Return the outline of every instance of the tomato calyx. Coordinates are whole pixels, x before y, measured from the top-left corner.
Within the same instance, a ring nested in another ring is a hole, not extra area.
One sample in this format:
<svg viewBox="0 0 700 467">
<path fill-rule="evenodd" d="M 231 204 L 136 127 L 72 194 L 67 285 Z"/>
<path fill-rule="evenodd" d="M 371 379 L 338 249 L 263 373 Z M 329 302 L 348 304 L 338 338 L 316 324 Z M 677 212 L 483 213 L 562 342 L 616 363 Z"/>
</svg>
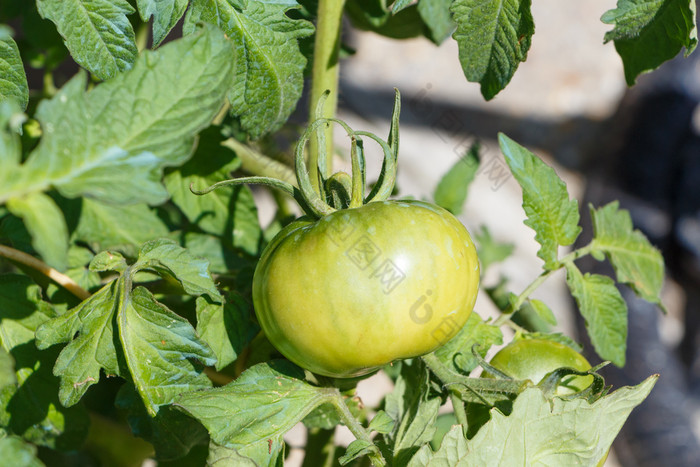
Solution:
<svg viewBox="0 0 700 467">
<path fill-rule="evenodd" d="M 396 182 L 399 133 L 400 94 L 396 89 L 390 133 L 386 141 L 371 132 L 354 130 L 343 121 L 336 118 L 321 118 L 321 110 L 328 93 L 323 96 L 317 107 L 317 119 L 309 125 L 301 136 L 295 148 L 295 171 L 297 186 L 285 181 L 270 177 L 244 177 L 218 182 L 202 190 L 197 190 L 191 185 L 190 189 L 194 194 L 203 195 L 226 185 L 259 184 L 269 186 L 280 190 L 292 196 L 311 219 L 319 219 L 339 210 L 359 207 L 368 203 L 387 200 L 392 193 Z M 351 151 L 352 174 L 338 172 L 331 174 L 326 165 L 324 131 L 331 124 L 340 125 L 345 131 L 351 142 Z M 383 155 L 383 163 L 377 182 L 367 195 L 367 189 L 363 138 L 367 138 L 375 142 L 381 148 Z M 311 137 L 317 137 L 321 153 L 318 159 L 318 183 L 312 183 L 306 163 L 306 147 Z"/>
</svg>

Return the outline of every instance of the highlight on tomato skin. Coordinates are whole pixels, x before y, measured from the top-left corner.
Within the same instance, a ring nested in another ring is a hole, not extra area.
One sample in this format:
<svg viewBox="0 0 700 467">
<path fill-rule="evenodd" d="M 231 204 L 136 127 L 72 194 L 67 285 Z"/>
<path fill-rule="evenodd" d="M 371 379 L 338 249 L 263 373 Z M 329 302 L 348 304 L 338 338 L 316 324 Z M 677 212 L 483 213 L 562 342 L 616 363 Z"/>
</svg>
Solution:
<svg viewBox="0 0 700 467">
<path fill-rule="evenodd" d="M 377 201 L 355 208 L 339 210 L 317 220 L 302 218 L 283 229 L 266 248 L 256 269 L 253 284 L 253 300 L 258 321 L 269 340 L 284 356 L 311 372 L 330 377 L 347 378 L 367 374 L 392 361 L 424 355 L 444 344 L 462 328 L 473 308 L 479 285 L 479 264 L 474 244 L 466 228 L 448 211 L 430 203 L 419 201 Z"/>
<path fill-rule="evenodd" d="M 580 354 L 570 347 L 560 343 L 545 339 L 520 339 L 512 342 L 496 353 L 489 363 L 496 369 L 515 379 L 522 380 L 530 380 L 536 385 L 549 373 L 559 368 L 566 367 L 581 371 L 588 371 L 591 367 L 590 363 Z M 593 376 L 572 376 L 563 377 L 557 388 L 556 395 L 567 395 L 582 391 L 592 384 Z M 489 378 L 495 377 L 485 370 L 483 376 Z"/>
</svg>

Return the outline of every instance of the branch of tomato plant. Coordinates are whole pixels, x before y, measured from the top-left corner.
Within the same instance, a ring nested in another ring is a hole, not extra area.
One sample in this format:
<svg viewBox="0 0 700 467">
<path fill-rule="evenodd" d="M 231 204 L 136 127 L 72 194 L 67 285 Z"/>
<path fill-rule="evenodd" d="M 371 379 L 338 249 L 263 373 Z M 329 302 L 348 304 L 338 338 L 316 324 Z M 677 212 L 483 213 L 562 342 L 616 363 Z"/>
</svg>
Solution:
<svg viewBox="0 0 700 467">
<path fill-rule="evenodd" d="M 253 175 L 275 178 L 296 186 L 297 182 L 296 176 L 292 168 L 255 150 L 243 143 L 233 138 L 229 138 L 221 144 L 231 149 L 236 152 L 241 161 L 241 169 L 244 171 Z"/>
<path fill-rule="evenodd" d="M 502 310 L 502 314 L 493 322 L 493 325 L 498 326 L 505 324 L 511 326 L 516 325 L 510 319 L 513 314 L 520 309 L 520 308 L 535 290 L 540 286 L 553 274 L 558 271 L 566 265 L 571 263 L 580 258 L 587 255 L 592 251 L 593 247 L 592 243 L 573 251 L 559 260 L 555 267 L 542 273 L 526 287 L 506 309 Z"/>
<path fill-rule="evenodd" d="M 383 456 L 370 437 L 370 433 L 355 417 L 351 412 L 340 392 L 337 388 L 330 388 L 328 389 L 334 391 L 335 395 L 330 401 L 337 409 L 342 421 L 355 437 L 356 439 L 368 442 L 373 446 L 372 451 L 367 454 L 372 463 L 375 467 L 386 467 L 387 463 Z"/>
<path fill-rule="evenodd" d="M 320 117 L 331 118 L 335 117 L 337 106 L 338 90 L 340 38 L 342 27 L 342 17 L 345 0 L 319 0 L 318 6 L 311 80 L 310 105 L 310 121 L 314 121 L 320 116 L 316 114 L 317 104 L 323 97 L 326 92 L 331 91 L 325 101 Z M 319 189 L 318 162 L 321 155 L 326 159 L 321 165 L 328 169 L 332 167 L 333 143 L 332 128 L 328 126 L 319 130 L 325 133 L 325 148 L 321 149 L 317 140 L 312 138 L 310 142 L 309 160 L 310 176 L 314 189 Z M 323 178 L 327 177 L 329 173 L 323 173 Z"/>
<path fill-rule="evenodd" d="M 77 297 L 82 300 L 89 298 L 91 294 L 78 285 L 73 279 L 51 267 L 42 261 L 28 254 L 4 245 L 0 245 L 0 255 L 20 264 L 27 266 L 39 272 L 55 282 L 70 292 Z"/>
<path fill-rule="evenodd" d="M 443 384 L 450 394 L 455 394 L 461 401 L 470 402 L 475 402 L 490 405 L 499 400 L 510 399 L 520 393 L 529 382 L 528 381 L 497 379 L 471 378 L 455 372 L 446 366 L 434 353 L 430 353 L 421 357 L 428 368 Z"/>
</svg>

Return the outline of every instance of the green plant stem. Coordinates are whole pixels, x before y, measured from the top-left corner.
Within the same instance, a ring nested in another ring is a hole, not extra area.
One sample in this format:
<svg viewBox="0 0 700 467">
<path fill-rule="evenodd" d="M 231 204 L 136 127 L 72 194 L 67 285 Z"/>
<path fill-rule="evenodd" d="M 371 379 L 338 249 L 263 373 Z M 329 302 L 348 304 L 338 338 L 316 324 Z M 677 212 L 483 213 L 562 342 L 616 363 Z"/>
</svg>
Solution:
<svg viewBox="0 0 700 467">
<path fill-rule="evenodd" d="M 74 280 L 51 267 L 42 261 L 28 254 L 7 246 L 0 245 L 0 255 L 11 260 L 29 267 L 43 274 L 70 292 L 77 297 L 82 300 L 89 298 L 91 294 L 78 285 Z"/>
<path fill-rule="evenodd" d="M 147 48 L 149 35 L 150 31 L 150 24 L 147 22 L 145 22 L 140 24 L 136 31 L 135 37 L 135 41 L 138 51 L 141 52 Z"/>
<path fill-rule="evenodd" d="M 310 122 L 316 118 L 315 112 L 317 102 L 328 89 L 330 93 L 323 108 L 322 117 L 330 118 L 335 116 L 337 107 L 338 91 L 340 37 L 342 26 L 342 16 L 344 5 L 344 0 L 319 0 L 318 8 L 311 80 L 311 87 L 309 107 L 310 111 Z M 332 167 L 333 145 L 332 128 L 328 127 L 320 130 L 325 132 L 325 147 L 323 151 L 319 147 L 314 137 L 310 139 L 309 164 L 310 178 L 314 188 L 318 190 L 318 160 L 321 153 L 325 158 L 327 171 L 331 171 Z M 326 177 L 331 173 L 321 174 Z"/>
<path fill-rule="evenodd" d="M 334 406 L 338 409 L 340 417 L 342 421 L 357 439 L 365 441 L 373 444 L 369 431 L 360 423 L 350 411 L 339 391 L 334 389 L 336 396 L 331 399 Z M 383 467 L 387 466 L 386 461 L 377 448 L 368 454 L 369 457 L 375 467 Z"/>
<path fill-rule="evenodd" d="M 452 403 L 454 413 L 457 420 L 460 425 L 462 425 L 463 431 L 466 434 L 468 427 L 468 421 L 463 401 L 459 399 L 458 395 L 452 391 L 450 394 L 450 399 Z"/>
<path fill-rule="evenodd" d="M 534 280 L 518 295 L 516 299 L 493 323 L 496 327 L 507 323 L 512 326 L 516 324 L 509 320 L 511 315 L 518 310 L 534 291 L 544 283 L 552 274 L 556 272 L 564 266 L 590 253 L 593 247 L 591 243 L 570 253 L 559 260 L 556 267 L 541 274 Z"/>
<path fill-rule="evenodd" d="M 229 138 L 221 144 L 235 151 L 237 155 L 241 160 L 241 169 L 253 175 L 274 178 L 296 186 L 297 182 L 296 176 L 293 170 L 286 165 L 262 154 L 233 138 Z"/>
</svg>

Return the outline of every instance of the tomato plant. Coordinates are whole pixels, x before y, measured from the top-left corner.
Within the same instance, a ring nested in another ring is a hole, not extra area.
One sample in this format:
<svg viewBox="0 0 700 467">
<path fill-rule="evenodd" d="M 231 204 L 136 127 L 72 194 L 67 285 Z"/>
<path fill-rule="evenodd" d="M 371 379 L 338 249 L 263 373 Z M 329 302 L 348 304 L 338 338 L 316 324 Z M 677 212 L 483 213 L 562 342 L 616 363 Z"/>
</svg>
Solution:
<svg viewBox="0 0 700 467">
<path fill-rule="evenodd" d="M 605 455 L 628 416 L 651 393 L 657 374 L 631 387 L 610 388 L 576 351 L 552 342 L 570 339 L 535 326 L 532 317 L 553 327 L 557 320 L 545 302 L 531 295 L 560 270 L 586 326 L 591 352 L 619 367 L 626 364 L 627 308 L 616 284 L 627 284 L 637 296 L 659 306 L 665 267 L 660 253 L 632 224 L 630 215 L 615 202 L 591 209 L 590 243 L 572 248 L 582 231 L 579 206 L 553 168 L 503 133 L 497 139 L 508 171 L 520 187 L 527 226 L 534 231 L 542 270 L 520 291 L 505 276 L 496 284 L 484 283 L 485 272 L 507 258 L 514 248 L 495 241 L 484 226 L 472 238 L 461 221 L 480 222 L 470 211 L 460 218 L 471 181 L 485 168 L 479 143 L 472 144 L 439 182 L 432 201 L 396 189 L 401 99 L 397 90 L 386 139 L 337 119 L 340 57 L 348 55 L 343 28 L 358 28 L 396 39 L 423 36 L 437 44 L 454 39 L 463 73 L 489 101 L 507 86 L 531 46 L 534 24 L 529 0 L 478 3 L 470 0 L 384 2 L 376 0 L 265 1 L 39 0 L 0 3 L 0 448 L 6 465 L 141 465 L 148 459 L 185 465 L 279 465 L 290 460 L 288 432 L 302 424 L 304 465 L 426 466 L 457 458 L 466 465 L 506 465 L 594 465 Z M 621 1 L 602 18 L 622 60 L 627 84 L 684 50 L 690 54 L 698 42 L 692 3 Z M 382 371 L 392 387 L 377 403 L 364 404 L 356 388 L 360 380 Z M 261 184 L 273 200 L 268 223 L 261 225 L 255 192 L 246 185 Z M 451 404 L 455 425 L 431 447 L 441 407 Z M 611 277 L 582 272 L 579 260 L 589 256 L 613 265 Z M 504 328 L 514 330 L 519 338 L 486 363 L 490 347 L 504 343 Z M 379 173 L 367 173 L 365 156 L 378 146 L 383 158 Z M 333 164 L 348 145 L 352 173 L 335 172 Z M 338 425 L 345 425 L 355 438 L 345 447 L 334 437 Z M 298 104 L 309 113 L 304 125 L 289 121 Z M 504 374 L 497 378 L 477 378 L 479 366 Z M 476 295 L 493 305 L 495 316 L 487 317 Z M 347 145 L 335 140 L 334 124 L 347 133 Z M 563 396 L 550 398 L 552 374 Z"/>
</svg>

